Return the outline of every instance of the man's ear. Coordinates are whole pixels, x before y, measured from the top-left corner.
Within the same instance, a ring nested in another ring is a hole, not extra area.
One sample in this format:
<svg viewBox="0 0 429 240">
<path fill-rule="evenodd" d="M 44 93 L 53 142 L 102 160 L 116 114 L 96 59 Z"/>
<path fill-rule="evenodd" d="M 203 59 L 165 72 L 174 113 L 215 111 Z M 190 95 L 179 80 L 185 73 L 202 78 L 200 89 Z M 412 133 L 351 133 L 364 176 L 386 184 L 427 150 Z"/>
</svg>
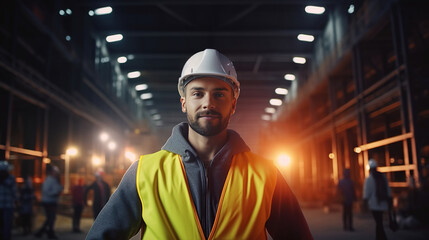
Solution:
<svg viewBox="0 0 429 240">
<path fill-rule="evenodd" d="M 232 106 L 231 115 L 233 115 L 234 114 L 236 109 L 237 99 L 235 98 L 233 98 Z"/>
<path fill-rule="evenodd" d="M 186 113 L 186 101 L 185 97 L 181 97 L 180 101 L 181 101 L 182 112 L 185 113 Z"/>
</svg>

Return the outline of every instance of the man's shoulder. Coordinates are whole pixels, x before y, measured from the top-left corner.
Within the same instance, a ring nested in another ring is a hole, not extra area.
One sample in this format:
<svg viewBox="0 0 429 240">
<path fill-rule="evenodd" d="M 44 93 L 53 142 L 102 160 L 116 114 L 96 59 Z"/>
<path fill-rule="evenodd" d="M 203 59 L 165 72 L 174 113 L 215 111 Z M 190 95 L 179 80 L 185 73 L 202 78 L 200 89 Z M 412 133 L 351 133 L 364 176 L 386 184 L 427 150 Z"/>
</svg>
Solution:
<svg viewBox="0 0 429 240">
<path fill-rule="evenodd" d="M 152 153 L 146 154 L 141 155 L 139 160 L 153 159 L 157 159 L 162 158 L 168 156 L 175 155 L 179 155 L 177 154 L 167 150 L 162 149 L 158 151 Z"/>
<path fill-rule="evenodd" d="M 237 157 L 244 160 L 245 160 L 246 163 L 254 165 L 258 167 L 258 168 L 261 167 L 272 169 L 272 168 L 276 168 L 273 161 L 264 157 L 265 156 L 260 155 L 250 151 L 245 151 L 247 152 L 242 152 L 235 155 L 236 159 Z"/>
</svg>

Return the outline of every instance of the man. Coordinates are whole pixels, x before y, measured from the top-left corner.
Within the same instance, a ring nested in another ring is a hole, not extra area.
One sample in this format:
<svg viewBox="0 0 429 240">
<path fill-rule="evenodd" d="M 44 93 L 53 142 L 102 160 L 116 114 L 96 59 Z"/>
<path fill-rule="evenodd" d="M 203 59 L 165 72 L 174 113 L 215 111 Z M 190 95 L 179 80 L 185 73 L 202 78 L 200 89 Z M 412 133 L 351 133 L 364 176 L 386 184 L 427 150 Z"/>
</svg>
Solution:
<svg viewBox="0 0 429 240">
<path fill-rule="evenodd" d="M 308 226 L 294 195 L 279 172 L 272 163 L 253 153 L 236 132 L 227 129 L 230 118 L 235 111 L 240 87 L 233 64 L 229 59 L 214 49 L 207 49 L 194 55 L 186 62 L 179 80 L 178 88 L 181 99 L 182 111 L 187 114 L 188 123 L 182 123 L 174 127 L 172 135 L 159 152 L 143 156 L 128 169 L 115 193 L 102 211 L 87 235 L 87 239 L 129 239 L 141 229 L 143 239 L 267 239 L 267 232 L 275 239 L 312 239 Z"/>
<path fill-rule="evenodd" d="M 107 182 L 104 181 L 102 177 L 104 173 L 103 171 L 99 170 L 95 172 L 95 181 L 85 189 L 84 194 L 84 200 L 85 206 L 87 203 L 87 198 L 88 192 L 92 190 L 93 192 L 93 201 L 92 205 L 93 211 L 93 218 L 96 219 L 98 215 L 109 199 L 111 194 L 110 187 Z"/>
<path fill-rule="evenodd" d="M 343 170 L 343 179 L 340 180 L 338 186 L 339 194 L 340 192 L 342 200 L 343 208 L 343 217 L 342 215 L 343 223 L 343 229 L 346 231 L 354 231 L 353 224 L 353 203 L 356 199 L 354 184 L 350 176 L 350 169 L 347 168 Z"/>
<path fill-rule="evenodd" d="M 40 229 L 34 235 L 39 238 L 43 236 L 44 233 L 47 233 L 49 239 L 58 239 L 55 233 L 54 228 L 56 217 L 59 198 L 63 190 L 63 187 L 60 182 L 60 172 L 58 167 L 48 164 L 46 167 L 46 177 L 42 185 L 42 196 L 41 200 L 45 213 L 46 218 L 44 223 Z"/>
<path fill-rule="evenodd" d="M 14 214 L 14 210 L 15 202 L 17 198 L 17 193 L 16 180 L 14 176 L 9 173 L 9 165 L 7 160 L 0 160 L 0 236 L 2 236 L 0 239 L 8 240 L 11 239 L 11 231 L 13 226 Z"/>
<path fill-rule="evenodd" d="M 376 224 L 376 240 L 383 240 L 387 239 L 384 229 L 383 222 L 383 212 L 389 210 L 391 207 L 392 199 L 392 195 L 390 187 L 387 179 L 385 175 L 377 171 L 377 163 L 374 159 L 370 159 L 368 163 L 370 170 L 370 174 L 365 180 L 363 192 L 363 199 L 365 203 L 369 208 L 372 214 Z"/>
<path fill-rule="evenodd" d="M 73 206 L 72 231 L 77 233 L 81 233 L 80 226 L 80 222 L 82 214 L 84 207 L 84 197 L 85 189 L 84 180 L 83 178 L 79 178 L 76 185 L 74 185 L 71 189 L 71 193 Z"/>
</svg>

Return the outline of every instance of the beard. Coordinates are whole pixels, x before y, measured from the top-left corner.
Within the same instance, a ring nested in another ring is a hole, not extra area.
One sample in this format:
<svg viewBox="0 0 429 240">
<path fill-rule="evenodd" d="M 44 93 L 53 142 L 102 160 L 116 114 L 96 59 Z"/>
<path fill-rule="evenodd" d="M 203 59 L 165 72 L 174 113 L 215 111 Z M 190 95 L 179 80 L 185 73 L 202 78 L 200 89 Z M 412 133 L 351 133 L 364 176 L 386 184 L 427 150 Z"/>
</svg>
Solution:
<svg viewBox="0 0 429 240">
<path fill-rule="evenodd" d="M 211 110 L 208 111 L 203 111 L 198 113 L 193 116 L 187 113 L 187 117 L 188 123 L 191 128 L 192 129 L 199 134 L 207 137 L 216 135 L 220 133 L 227 128 L 229 122 L 230 116 L 229 114 L 227 117 L 223 118 L 221 114 L 215 111 Z M 212 121 L 208 121 L 206 125 L 207 126 L 202 126 L 198 120 L 201 117 L 206 115 L 215 115 L 219 117 L 219 121 L 215 121 L 218 123 L 214 124 L 213 125 Z"/>
</svg>

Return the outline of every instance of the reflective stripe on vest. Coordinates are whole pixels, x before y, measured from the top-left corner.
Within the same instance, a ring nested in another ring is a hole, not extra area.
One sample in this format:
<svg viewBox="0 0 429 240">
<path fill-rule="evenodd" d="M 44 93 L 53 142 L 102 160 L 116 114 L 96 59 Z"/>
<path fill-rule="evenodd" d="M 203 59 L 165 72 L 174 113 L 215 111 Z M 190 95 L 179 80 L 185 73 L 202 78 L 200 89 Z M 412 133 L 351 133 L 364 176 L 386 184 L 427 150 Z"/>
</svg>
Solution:
<svg viewBox="0 0 429 240">
<path fill-rule="evenodd" d="M 142 205 L 142 217 L 145 224 L 143 229 L 142 239 L 205 239 L 191 195 L 188 185 L 187 179 L 183 164 L 179 155 L 161 149 L 158 153 L 141 156 L 137 172 L 136 185 Z M 275 187 L 277 175 L 275 167 L 253 153 L 247 152 L 234 155 L 221 195 L 214 223 L 210 234 L 209 239 L 266 239 L 265 224 L 269 217 L 271 209 L 271 202 Z"/>
</svg>

